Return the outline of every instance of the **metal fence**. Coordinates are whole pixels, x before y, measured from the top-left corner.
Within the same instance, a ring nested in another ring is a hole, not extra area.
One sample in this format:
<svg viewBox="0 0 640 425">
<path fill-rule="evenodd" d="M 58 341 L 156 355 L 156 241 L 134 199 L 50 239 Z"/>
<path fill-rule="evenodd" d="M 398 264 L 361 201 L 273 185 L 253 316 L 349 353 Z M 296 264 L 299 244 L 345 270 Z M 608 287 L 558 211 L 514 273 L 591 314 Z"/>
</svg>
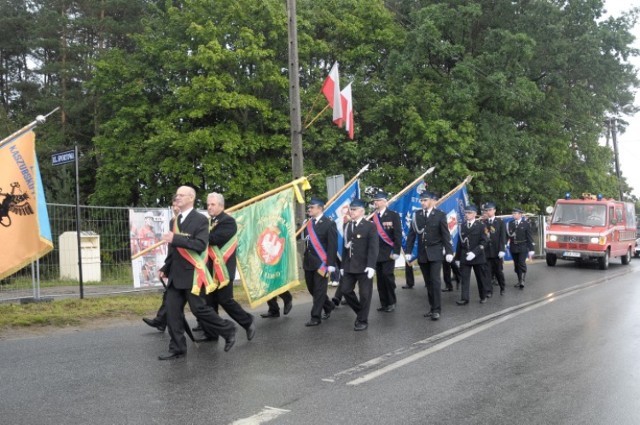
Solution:
<svg viewBox="0 0 640 425">
<path fill-rule="evenodd" d="M 82 263 L 83 294 L 90 295 L 122 293 L 141 290 L 134 288 L 132 275 L 129 216 L 129 208 L 80 206 L 81 252 Z M 13 301 L 19 299 L 80 296 L 80 289 L 77 247 L 76 205 L 48 204 L 47 208 L 51 227 L 54 249 L 34 263 L 11 276 L 0 281 L 0 301 Z M 10 249 L 9 245 L 2 249 Z"/>
</svg>

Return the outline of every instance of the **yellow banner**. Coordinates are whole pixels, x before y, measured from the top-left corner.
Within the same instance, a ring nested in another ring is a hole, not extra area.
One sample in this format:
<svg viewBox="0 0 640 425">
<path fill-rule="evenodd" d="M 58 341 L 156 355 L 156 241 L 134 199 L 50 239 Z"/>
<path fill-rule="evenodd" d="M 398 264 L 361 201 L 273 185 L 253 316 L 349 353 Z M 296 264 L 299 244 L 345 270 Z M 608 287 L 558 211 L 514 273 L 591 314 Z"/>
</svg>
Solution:
<svg viewBox="0 0 640 425">
<path fill-rule="evenodd" d="M 35 153 L 35 133 L 29 131 L 9 143 L 0 146 L 0 279 L 9 276 L 53 249 L 50 225 L 46 208 L 46 203 L 37 160 Z"/>
</svg>

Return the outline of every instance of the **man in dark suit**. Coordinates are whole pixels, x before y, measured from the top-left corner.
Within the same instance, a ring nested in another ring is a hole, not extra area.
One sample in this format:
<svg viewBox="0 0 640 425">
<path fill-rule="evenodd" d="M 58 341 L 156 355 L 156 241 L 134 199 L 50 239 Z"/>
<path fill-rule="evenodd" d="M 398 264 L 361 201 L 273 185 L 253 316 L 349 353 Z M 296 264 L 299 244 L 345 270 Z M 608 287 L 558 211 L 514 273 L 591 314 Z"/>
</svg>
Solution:
<svg viewBox="0 0 640 425">
<path fill-rule="evenodd" d="M 193 188 L 181 185 L 176 194 L 176 202 L 181 214 L 170 222 L 171 231 L 162 235 L 162 240 L 170 244 L 164 266 L 158 271 L 161 279 L 168 277 L 166 303 L 167 301 L 167 322 L 171 339 L 168 354 L 159 356 L 159 360 L 168 360 L 185 356 L 187 349 L 184 325 L 184 306 L 188 302 L 191 310 L 207 335 L 222 335 L 225 339 L 224 351 L 229 351 L 234 344 L 236 329 L 232 322 L 220 318 L 211 306 L 207 305 L 204 298 L 200 296 L 204 291 L 203 287 L 214 283 L 205 265 L 209 231 L 207 218 L 200 214 L 193 208 L 196 194 Z"/>
<path fill-rule="evenodd" d="M 450 263 L 453 259 L 453 252 L 451 238 L 445 213 L 435 208 L 437 197 L 434 193 L 425 190 L 420 197 L 421 209 L 415 211 L 407 239 L 407 253 L 411 253 L 417 238 L 418 244 L 418 261 L 427 289 L 430 310 L 423 316 L 429 317 L 433 320 L 439 320 L 441 313 L 441 272 L 443 259 Z M 409 257 L 408 262 L 414 259 Z"/>
<path fill-rule="evenodd" d="M 235 219 L 224 211 L 225 204 L 223 195 L 214 192 L 209 194 L 207 198 L 207 210 L 210 217 L 208 259 L 207 265 L 213 277 L 219 282 L 228 281 L 226 285 L 214 291 L 206 296 L 207 302 L 217 313 L 219 306 L 223 308 L 232 319 L 245 329 L 248 340 L 252 340 L 255 335 L 256 327 L 254 318 L 240 306 L 234 298 L 233 291 L 233 283 L 236 272 L 236 241 L 237 225 Z M 217 335 L 205 335 L 209 339 L 217 339 Z"/>
<path fill-rule="evenodd" d="M 379 242 L 379 248 L 376 266 L 376 273 L 377 287 L 381 305 L 377 310 L 383 312 L 394 312 L 396 303 L 396 296 L 395 289 L 396 287 L 394 269 L 395 269 L 395 261 L 400 255 L 402 240 L 402 226 L 400 217 L 398 213 L 387 208 L 388 202 L 388 196 L 386 192 L 381 191 L 374 195 L 373 201 L 376 210 L 371 217 L 371 221 L 375 224 Z"/>
<path fill-rule="evenodd" d="M 322 319 L 328 319 L 335 307 L 333 302 L 327 297 L 328 276 L 336 270 L 337 245 L 337 231 L 336 224 L 329 218 L 324 215 L 324 201 L 313 197 L 308 206 L 309 218 L 306 223 L 303 234 L 305 245 L 303 260 L 303 266 L 307 288 L 313 299 L 310 319 L 305 325 L 310 327 L 320 325 Z M 324 315 L 322 313 L 324 308 Z"/>
<path fill-rule="evenodd" d="M 485 267 L 486 263 L 485 250 L 488 243 L 488 237 L 485 231 L 485 226 L 480 220 L 476 220 L 477 210 L 476 205 L 468 205 L 465 209 L 465 219 L 464 223 L 460 224 L 460 231 L 456 253 L 456 261 L 460 261 L 460 269 L 462 281 L 461 288 L 461 299 L 455 302 L 459 305 L 465 305 L 469 303 L 470 295 L 470 284 L 471 270 L 473 269 L 476 279 L 481 303 L 486 303 Z"/>
<path fill-rule="evenodd" d="M 484 222 L 487 230 L 489 239 L 486 251 L 487 265 L 486 270 L 487 274 L 485 281 L 487 288 L 487 296 L 491 297 L 493 288 L 491 282 L 495 276 L 500 288 L 500 295 L 503 295 L 505 290 L 505 279 L 503 271 L 503 260 L 506 250 L 506 228 L 504 222 L 499 218 L 495 216 L 496 212 L 496 205 L 492 202 L 486 202 L 483 208 L 485 218 Z"/>
<path fill-rule="evenodd" d="M 341 273 L 343 277 L 342 287 L 343 294 L 349 306 L 353 309 L 357 316 L 354 326 L 354 331 L 362 331 L 368 329 L 368 318 L 372 294 L 373 279 L 379 247 L 377 231 L 374 224 L 364 218 L 365 210 L 365 203 L 359 199 L 354 199 L 350 205 L 351 221 L 345 224 L 344 231 L 344 244 L 342 256 L 342 266 Z M 359 290 L 359 300 L 354 291 L 357 282 Z"/>
<path fill-rule="evenodd" d="M 523 289 L 525 281 L 527 269 L 526 262 L 527 258 L 533 258 L 534 252 L 533 238 L 529 223 L 523 216 L 523 210 L 515 207 L 512 211 L 513 221 L 509 222 L 507 231 L 509 240 L 509 247 L 513 260 L 514 268 L 518 278 L 518 283 L 513 286 Z"/>
</svg>

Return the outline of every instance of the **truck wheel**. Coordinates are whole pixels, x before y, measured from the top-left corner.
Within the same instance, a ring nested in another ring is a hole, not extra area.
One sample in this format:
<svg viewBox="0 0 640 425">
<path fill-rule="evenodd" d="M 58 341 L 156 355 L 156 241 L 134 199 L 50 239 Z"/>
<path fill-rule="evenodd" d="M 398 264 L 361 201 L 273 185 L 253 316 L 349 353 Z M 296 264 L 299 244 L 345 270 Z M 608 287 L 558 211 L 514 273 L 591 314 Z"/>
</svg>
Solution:
<svg viewBox="0 0 640 425">
<path fill-rule="evenodd" d="M 631 259 L 631 248 L 628 248 L 627 253 L 623 256 L 621 258 L 621 262 L 623 265 L 627 265 L 630 263 Z"/>
<path fill-rule="evenodd" d="M 606 252 L 605 250 L 605 255 L 601 257 L 598 257 L 598 261 L 599 267 L 601 270 L 607 270 L 609 266 L 609 250 L 607 250 Z"/>
<path fill-rule="evenodd" d="M 555 266 L 557 261 L 557 257 L 555 254 L 547 253 L 546 256 L 546 264 L 551 267 Z"/>
</svg>

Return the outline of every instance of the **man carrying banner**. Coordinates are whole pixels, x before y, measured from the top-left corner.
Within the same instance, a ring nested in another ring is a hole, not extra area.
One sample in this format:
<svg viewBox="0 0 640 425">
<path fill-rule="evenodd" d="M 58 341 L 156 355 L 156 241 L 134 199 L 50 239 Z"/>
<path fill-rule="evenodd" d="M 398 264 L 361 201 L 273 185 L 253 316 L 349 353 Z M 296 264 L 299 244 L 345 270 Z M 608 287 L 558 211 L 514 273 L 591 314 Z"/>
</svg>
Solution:
<svg viewBox="0 0 640 425">
<path fill-rule="evenodd" d="M 224 350 L 229 351 L 234 344 L 236 329 L 232 322 L 220 318 L 200 295 L 213 289 L 213 280 L 205 265 L 209 231 L 207 218 L 195 211 L 194 206 L 196 194 L 193 188 L 181 185 L 176 194 L 176 204 L 181 213 L 170 222 L 171 231 L 162 235 L 162 240 L 169 244 L 169 250 L 164 265 L 159 272 L 160 280 L 168 276 L 167 293 L 167 322 L 171 339 L 168 353 L 159 356 L 159 360 L 169 360 L 185 356 L 187 349 L 184 326 L 184 306 L 188 302 L 192 312 L 207 335 L 222 335 L 226 341 Z"/>
<path fill-rule="evenodd" d="M 395 310 L 396 300 L 395 290 L 396 286 L 394 273 L 395 261 L 399 257 L 401 248 L 402 236 L 402 226 L 400 217 L 398 213 L 387 208 L 388 204 L 388 196 L 386 192 L 379 191 L 373 199 L 376 210 L 372 216 L 371 220 L 375 225 L 377 233 L 379 237 L 379 250 L 376 265 L 377 287 L 381 305 L 377 310 L 383 312 L 392 312 Z"/>
<path fill-rule="evenodd" d="M 523 216 L 523 210 L 519 208 L 513 208 L 512 213 L 513 221 L 509 222 L 507 231 L 509 239 L 509 247 L 511 255 L 513 259 L 514 269 L 518 278 L 518 283 L 513 286 L 523 289 L 525 281 L 527 269 L 526 261 L 528 257 L 533 259 L 534 251 L 533 239 L 529 223 Z"/>
<path fill-rule="evenodd" d="M 378 237 L 375 225 L 364 218 L 365 210 L 365 203 L 359 199 L 354 199 L 350 205 L 351 221 L 344 226 L 344 244 L 342 256 L 342 266 L 341 273 L 343 277 L 341 288 L 348 305 L 353 309 L 357 316 L 354 326 L 354 331 L 362 331 L 368 329 L 368 318 L 371 302 L 373 278 L 379 249 Z M 354 286 L 358 283 L 359 298 L 355 295 Z"/>
<path fill-rule="evenodd" d="M 503 271 L 503 260 L 506 250 L 506 228 L 502 220 L 495 216 L 496 210 L 496 205 L 492 202 L 488 202 L 483 205 L 483 210 L 486 217 L 484 221 L 488 234 L 489 239 L 486 251 L 487 263 L 487 275 L 485 281 L 487 285 L 487 296 L 491 296 L 493 288 L 491 282 L 494 276 L 496 278 L 500 288 L 500 295 L 503 295 L 505 291 L 505 279 Z"/>
<path fill-rule="evenodd" d="M 480 220 L 476 220 L 477 209 L 475 205 L 469 205 L 465 207 L 465 220 L 460 226 L 460 238 L 459 236 L 456 252 L 456 260 L 460 262 L 460 269 L 462 280 L 461 295 L 461 299 L 455 302 L 459 305 L 465 305 L 469 303 L 470 295 L 470 284 L 471 270 L 473 269 L 476 278 L 480 299 L 480 303 L 486 303 L 485 267 L 486 263 L 485 251 L 488 241 L 488 237 L 485 231 L 485 226 Z"/>
<path fill-rule="evenodd" d="M 312 198 L 308 206 L 309 218 L 304 229 L 303 236 L 305 243 L 305 248 L 303 260 L 303 267 L 305 274 L 305 280 L 309 292 L 313 298 L 311 313 L 311 319 L 304 325 L 309 327 L 320 325 L 322 319 L 328 319 L 335 305 L 327 295 L 328 276 L 336 270 L 337 245 L 337 230 L 335 222 L 324 215 L 324 208 L 325 204 L 321 199 Z M 324 308 L 324 315 L 320 315 Z"/>
<path fill-rule="evenodd" d="M 450 263 L 453 259 L 453 252 L 450 232 L 448 227 L 446 214 L 435 207 L 438 197 L 430 191 L 423 191 L 420 196 L 421 210 L 415 211 L 407 239 L 407 247 L 406 252 L 412 252 L 416 238 L 418 242 L 418 261 L 427 288 L 430 310 L 424 315 L 434 320 L 439 320 L 441 312 L 441 272 L 443 259 Z M 413 258 L 408 254 L 407 262 L 412 262 Z"/>
<path fill-rule="evenodd" d="M 235 219 L 224 211 L 224 196 L 214 192 L 207 196 L 207 210 L 210 217 L 209 233 L 208 260 L 207 265 L 212 276 L 221 285 L 216 290 L 206 296 L 207 303 L 218 313 L 218 306 L 222 307 L 232 319 L 245 329 L 248 341 L 251 341 L 255 335 L 256 327 L 253 316 L 243 309 L 234 298 L 233 287 L 233 282 L 236 272 L 237 225 Z M 218 335 L 205 335 L 204 340 L 218 339 Z"/>
</svg>

